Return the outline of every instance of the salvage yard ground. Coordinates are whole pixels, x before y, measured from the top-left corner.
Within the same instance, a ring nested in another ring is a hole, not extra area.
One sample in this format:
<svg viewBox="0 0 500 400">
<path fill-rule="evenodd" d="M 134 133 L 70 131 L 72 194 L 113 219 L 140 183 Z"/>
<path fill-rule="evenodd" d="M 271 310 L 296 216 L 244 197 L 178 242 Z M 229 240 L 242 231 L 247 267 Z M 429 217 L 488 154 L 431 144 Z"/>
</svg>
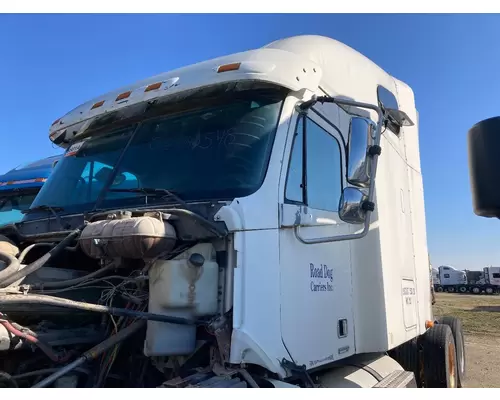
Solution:
<svg viewBox="0 0 500 400">
<path fill-rule="evenodd" d="M 437 293 L 434 308 L 435 316 L 452 315 L 461 319 L 464 327 L 466 348 L 467 374 L 466 387 L 473 388 L 482 388 L 487 387 L 491 388 L 500 387 L 500 295 L 468 295 Z"/>
</svg>

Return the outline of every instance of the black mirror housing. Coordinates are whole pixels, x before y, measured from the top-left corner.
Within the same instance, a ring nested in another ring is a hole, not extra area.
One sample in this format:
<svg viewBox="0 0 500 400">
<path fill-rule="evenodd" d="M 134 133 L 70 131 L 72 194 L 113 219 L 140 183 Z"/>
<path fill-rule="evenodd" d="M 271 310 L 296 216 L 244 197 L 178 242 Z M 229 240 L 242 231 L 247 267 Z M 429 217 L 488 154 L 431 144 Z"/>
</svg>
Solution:
<svg viewBox="0 0 500 400">
<path fill-rule="evenodd" d="M 479 216 L 493 218 L 500 218 L 500 117 L 493 117 L 479 122 L 469 129 L 468 134 L 468 147 L 469 169 L 470 181 L 474 214 Z"/>
</svg>

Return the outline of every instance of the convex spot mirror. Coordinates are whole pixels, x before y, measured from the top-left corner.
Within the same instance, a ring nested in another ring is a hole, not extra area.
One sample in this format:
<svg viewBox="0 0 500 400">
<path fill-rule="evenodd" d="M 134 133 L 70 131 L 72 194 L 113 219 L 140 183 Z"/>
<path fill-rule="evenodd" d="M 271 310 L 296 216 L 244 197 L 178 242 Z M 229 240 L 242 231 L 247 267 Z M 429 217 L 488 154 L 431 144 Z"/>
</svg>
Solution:
<svg viewBox="0 0 500 400">
<path fill-rule="evenodd" d="M 495 218 L 500 218 L 500 158 L 498 153 L 500 146 L 500 117 L 493 117 L 479 122 L 469 129 L 467 137 L 468 143 L 468 152 L 470 183 L 473 209 L 475 214 L 482 217 Z"/>
<path fill-rule="evenodd" d="M 339 215 L 340 219 L 347 223 L 354 224 L 361 224 L 365 222 L 366 216 L 366 212 L 363 207 L 363 203 L 364 204 L 368 197 L 360 190 L 356 188 L 352 187 L 346 187 L 343 191 L 340 199 L 339 206 Z"/>
<path fill-rule="evenodd" d="M 348 141 L 347 181 L 352 185 L 363 188 L 369 187 L 371 179 L 371 158 L 368 153 L 370 147 L 374 142 L 377 131 L 377 127 L 375 123 L 369 119 L 355 116 L 351 118 Z"/>
</svg>

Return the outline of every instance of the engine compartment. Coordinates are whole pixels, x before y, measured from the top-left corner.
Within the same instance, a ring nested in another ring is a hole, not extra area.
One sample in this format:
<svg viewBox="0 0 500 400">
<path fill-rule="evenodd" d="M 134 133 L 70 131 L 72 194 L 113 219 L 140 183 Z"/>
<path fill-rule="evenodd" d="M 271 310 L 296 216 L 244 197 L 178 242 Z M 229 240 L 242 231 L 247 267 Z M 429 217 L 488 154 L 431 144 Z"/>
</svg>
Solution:
<svg viewBox="0 0 500 400">
<path fill-rule="evenodd" d="M 231 239 L 223 230 L 192 212 L 180 209 L 169 210 L 121 211 L 96 214 L 60 241 L 21 240 L 15 237 L 0 236 L 0 387 L 177 387 L 194 386 L 239 387 L 255 386 L 254 380 L 243 372 L 228 365 L 230 342 L 232 297 L 226 291 L 226 281 L 235 263 Z"/>
</svg>

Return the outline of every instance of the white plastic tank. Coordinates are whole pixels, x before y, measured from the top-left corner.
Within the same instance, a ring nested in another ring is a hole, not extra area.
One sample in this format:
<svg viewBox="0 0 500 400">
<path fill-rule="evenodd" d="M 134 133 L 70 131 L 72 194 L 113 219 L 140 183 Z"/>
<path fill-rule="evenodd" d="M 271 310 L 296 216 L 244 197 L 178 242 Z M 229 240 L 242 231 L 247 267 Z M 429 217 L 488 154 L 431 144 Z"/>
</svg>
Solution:
<svg viewBox="0 0 500 400">
<path fill-rule="evenodd" d="M 194 246 L 172 260 L 157 260 L 149 271 L 149 312 L 171 316 L 189 318 L 214 315 L 218 312 L 218 279 L 219 267 L 216 261 L 216 253 L 214 247 L 209 243 L 202 243 Z M 144 353 L 147 357 L 156 356 L 183 355 L 192 353 L 195 349 L 196 343 L 196 325 L 182 325 L 153 321 L 148 321 Z"/>
</svg>

